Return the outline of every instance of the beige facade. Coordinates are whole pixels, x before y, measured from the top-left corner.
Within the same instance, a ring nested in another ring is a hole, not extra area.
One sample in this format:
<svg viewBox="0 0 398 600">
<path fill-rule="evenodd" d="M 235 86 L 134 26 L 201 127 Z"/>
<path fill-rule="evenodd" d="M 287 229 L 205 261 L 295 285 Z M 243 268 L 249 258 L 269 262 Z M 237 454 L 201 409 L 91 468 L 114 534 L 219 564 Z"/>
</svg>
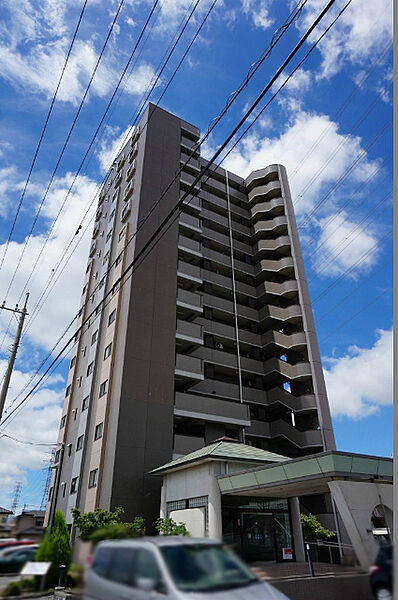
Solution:
<svg viewBox="0 0 398 600">
<path fill-rule="evenodd" d="M 334 439 L 307 284 L 286 172 L 282 165 L 270 165 L 244 179 L 217 166 L 190 188 L 207 163 L 196 146 L 200 133 L 197 128 L 150 104 L 133 135 L 116 159 L 101 191 L 81 301 L 78 332 L 72 354 L 59 438 L 65 447 L 57 503 L 71 524 L 71 508 L 77 506 L 83 511 L 124 506 L 127 518 L 143 514 L 150 528 L 159 511 L 160 483 L 146 473 L 157 466 L 200 447 L 224 435 L 270 451 L 294 457 L 334 448 Z M 151 246 L 139 255 L 155 230 L 187 190 L 189 194 L 175 217 Z M 138 262 L 118 284 L 119 277 L 135 258 Z M 49 497 L 55 492 L 53 480 Z M 106 301 L 97 308 L 106 293 Z"/>
</svg>

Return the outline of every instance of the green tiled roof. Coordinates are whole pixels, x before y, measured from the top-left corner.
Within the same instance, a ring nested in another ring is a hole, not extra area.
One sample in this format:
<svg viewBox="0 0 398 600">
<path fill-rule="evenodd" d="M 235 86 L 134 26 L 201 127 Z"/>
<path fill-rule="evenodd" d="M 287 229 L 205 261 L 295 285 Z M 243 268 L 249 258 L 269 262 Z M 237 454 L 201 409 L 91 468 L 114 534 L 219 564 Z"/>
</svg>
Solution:
<svg viewBox="0 0 398 600">
<path fill-rule="evenodd" d="M 175 468 L 182 465 L 207 458 L 221 459 L 246 462 L 251 462 L 266 463 L 286 461 L 288 457 L 240 443 L 223 441 L 218 441 L 181 457 L 157 468 L 151 471 L 152 474 L 159 473 Z"/>
</svg>

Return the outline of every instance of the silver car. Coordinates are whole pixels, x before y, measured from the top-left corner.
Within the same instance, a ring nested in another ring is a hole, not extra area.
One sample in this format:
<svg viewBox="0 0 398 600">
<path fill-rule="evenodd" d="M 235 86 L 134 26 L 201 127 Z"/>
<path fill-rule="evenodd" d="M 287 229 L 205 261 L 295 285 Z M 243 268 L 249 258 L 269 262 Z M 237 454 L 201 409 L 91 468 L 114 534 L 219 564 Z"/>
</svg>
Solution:
<svg viewBox="0 0 398 600">
<path fill-rule="evenodd" d="M 149 599 L 182 600 L 239 600 L 289 600 L 286 596 L 267 583 L 258 579 L 234 552 L 223 544 L 212 540 L 165 536 L 129 540 L 101 542 L 96 548 L 91 565 L 86 570 L 84 600 L 145 600 Z"/>
</svg>

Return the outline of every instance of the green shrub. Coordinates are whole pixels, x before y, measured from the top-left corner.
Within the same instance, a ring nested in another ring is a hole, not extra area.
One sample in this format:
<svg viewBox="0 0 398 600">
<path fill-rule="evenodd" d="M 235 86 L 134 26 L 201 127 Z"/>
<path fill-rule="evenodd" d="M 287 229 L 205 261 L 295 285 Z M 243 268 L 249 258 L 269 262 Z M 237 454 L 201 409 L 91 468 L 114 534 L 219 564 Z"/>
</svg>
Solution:
<svg viewBox="0 0 398 600">
<path fill-rule="evenodd" d="M 13 581 L 15 582 L 10 582 L 4 589 L 2 592 L 2 596 L 4 597 L 11 596 L 19 596 L 21 593 L 21 582 L 19 581 Z"/>
<path fill-rule="evenodd" d="M 35 560 L 39 562 L 51 562 L 50 568 L 46 576 L 46 587 L 57 586 L 59 578 L 59 568 L 62 564 L 66 566 L 66 571 L 68 570 L 71 562 L 71 546 L 69 536 L 69 531 L 64 517 L 61 511 L 57 510 L 55 513 L 53 528 L 50 537 L 48 528 L 36 554 Z"/>
<path fill-rule="evenodd" d="M 169 518 L 158 518 L 155 523 L 155 527 L 159 535 L 180 536 L 188 536 L 190 535 L 184 523 L 181 522 L 177 524 L 173 519 Z"/>
<path fill-rule="evenodd" d="M 80 588 L 83 586 L 84 566 L 80 564 L 72 563 L 67 574 L 67 582 L 69 587 L 76 588 Z"/>
<path fill-rule="evenodd" d="M 98 508 L 91 512 L 82 514 L 77 508 L 72 508 L 73 523 L 79 530 L 79 536 L 81 540 L 86 541 L 91 540 L 91 535 L 98 530 L 115 524 L 122 523 L 122 517 L 124 513 L 124 509 L 121 506 L 112 511 L 114 512 Z"/>
<path fill-rule="evenodd" d="M 305 541 L 314 541 L 319 539 L 326 540 L 331 539 L 335 537 L 335 533 L 329 530 L 323 526 L 313 514 L 306 515 L 303 513 L 301 513 L 301 520 L 303 535 Z"/>
<path fill-rule="evenodd" d="M 145 532 L 145 520 L 141 517 L 137 517 L 130 523 L 115 523 L 99 529 L 90 534 L 90 539 L 95 545 L 101 541 L 109 539 L 128 539 L 142 537 Z"/>
<path fill-rule="evenodd" d="M 37 585 L 35 578 L 24 578 L 19 582 L 23 591 L 32 591 L 36 590 L 38 586 Z"/>
</svg>

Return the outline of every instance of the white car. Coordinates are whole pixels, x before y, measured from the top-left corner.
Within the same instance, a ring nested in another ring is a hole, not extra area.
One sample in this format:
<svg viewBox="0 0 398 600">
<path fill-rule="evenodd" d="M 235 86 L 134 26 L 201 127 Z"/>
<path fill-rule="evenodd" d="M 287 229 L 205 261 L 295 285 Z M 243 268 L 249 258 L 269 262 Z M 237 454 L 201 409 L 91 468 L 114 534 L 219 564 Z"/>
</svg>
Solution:
<svg viewBox="0 0 398 600">
<path fill-rule="evenodd" d="M 232 550 L 220 542 L 204 539 L 168 536 L 142 538 L 135 540 L 108 541 L 100 543 L 96 549 L 90 566 L 86 569 L 85 580 L 84 600 L 145 600 L 149 599 L 170 600 L 264 600 L 289 600 L 286 596 L 267 583 L 259 579 Z"/>
</svg>

